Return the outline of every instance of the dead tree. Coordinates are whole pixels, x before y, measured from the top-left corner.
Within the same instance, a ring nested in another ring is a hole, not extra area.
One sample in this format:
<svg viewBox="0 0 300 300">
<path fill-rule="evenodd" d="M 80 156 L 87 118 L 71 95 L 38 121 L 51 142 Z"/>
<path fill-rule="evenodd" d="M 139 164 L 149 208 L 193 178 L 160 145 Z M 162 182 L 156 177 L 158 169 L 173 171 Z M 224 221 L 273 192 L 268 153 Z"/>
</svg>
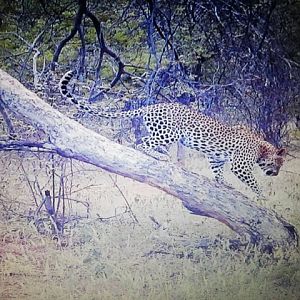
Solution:
<svg viewBox="0 0 300 300">
<path fill-rule="evenodd" d="M 264 251 L 272 252 L 275 247 L 289 248 L 296 244 L 298 236 L 294 227 L 273 211 L 257 205 L 257 204 L 233 189 L 222 185 L 218 185 L 214 180 L 186 171 L 174 164 L 156 160 L 142 153 L 114 142 L 86 128 L 75 121 L 68 118 L 43 101 L 35 94 L 27 89 L 20 83 L 5 72 L 0 70 L 0 99 L 2 106 L 11 111 L 19 118 L 44 131 L 50 139 L 46 142 L 34 143 L 18 141 L 10 143 L 0 144 L 0 149 L 5 150 L 12 149 L 17 146 L 24 149 L 37 148 L 52 151 L 62 156 L 79 160 L 99 167 L 106 170 L 158 188 L 180 199 L 185 207 L 194 214 L 213 218 L 223 223 L 242 236 L 246 237 L 250 243 L 259 247 Z"/>
</svg>

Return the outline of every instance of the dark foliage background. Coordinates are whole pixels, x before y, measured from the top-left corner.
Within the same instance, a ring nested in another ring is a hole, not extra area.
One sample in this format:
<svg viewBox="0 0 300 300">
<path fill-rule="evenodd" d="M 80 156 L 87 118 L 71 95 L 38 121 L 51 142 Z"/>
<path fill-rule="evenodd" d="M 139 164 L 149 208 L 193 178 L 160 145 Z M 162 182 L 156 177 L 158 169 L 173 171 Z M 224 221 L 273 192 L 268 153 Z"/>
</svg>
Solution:
<svg viewBox="0 0 300 300">
<path fill-rule="evenodd" d="M 300 39 L 300 1 L 274 0 L 243 1 L 199 0 L 97 1 L 45 1 L 41 0 L 7 1 L 1 0 L 0 8 L 1 39 L 0 43 L 1 67 L 7 70 L 32 89 L 44 88 L 47 100 L 56 99 L 57 93 L 53 80 L 51 69 L 61 74 L 70 69 L 78 69 L 78 78 L 87 82 L 87 90 L 78 92 L 94 101 L 103 99 L 103 85 L 112 87 L 110 95 L 118 99 L 125 99 L 126 108 L 161 101 L 177 101 L 187 104 L 194 102 L 201 111 L 233 124 L 246 124 L 263 135 L 269 142 L 279 145 L 287 134 L 287 124 L 299 119 Z M 62 42 L 73 30 L 74 35 L 62 45 Z"/>
</svg>

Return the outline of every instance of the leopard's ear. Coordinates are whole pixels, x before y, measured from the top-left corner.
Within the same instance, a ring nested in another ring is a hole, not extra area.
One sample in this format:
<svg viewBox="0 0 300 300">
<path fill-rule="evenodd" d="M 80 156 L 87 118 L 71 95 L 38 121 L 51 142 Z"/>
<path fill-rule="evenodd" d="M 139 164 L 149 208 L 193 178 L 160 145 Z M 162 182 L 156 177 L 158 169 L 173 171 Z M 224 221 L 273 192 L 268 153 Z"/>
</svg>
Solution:
<svg viewBox="0 0 300 300">
<path fill-rule="evenodd" d="M 269 149 L 265 144 L 261 144 L 260 147 L 260 157 L 263 158 L 267 158 L 269 155 Z"/>
<path fill-rule="evenodd" d="M 287 152 L 285 148 L 282 148 L 278 150 L 276 154 L 277 154 L 277 156 L 285 157 L 287 153 Z"/>
</svg>

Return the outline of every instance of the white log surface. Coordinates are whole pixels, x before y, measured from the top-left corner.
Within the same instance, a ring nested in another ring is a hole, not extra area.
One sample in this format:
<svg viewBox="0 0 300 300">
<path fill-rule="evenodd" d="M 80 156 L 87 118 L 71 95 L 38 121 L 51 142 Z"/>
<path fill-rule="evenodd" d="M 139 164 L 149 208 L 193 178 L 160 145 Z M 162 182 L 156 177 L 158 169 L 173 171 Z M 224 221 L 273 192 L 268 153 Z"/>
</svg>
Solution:
<svg viewBox="0 0 300 300">
<path fill-rule="evenodd" d="M 298 237 L 294 227 L 281 217 L 274 211 L 264 208 L 233 189 L 202 176 L 189 172 L 170 162 L 159 161 L 136 150 L 116 143 L 86 128 L 77 122 L 72 120 L 53 108 L 34 93 L 25 88 L 21 83 L 0 69 L 0 100 L 5 108 L 13 112 L 19 118 L 39 129 L 43 130 L 49 137 L 50 141 L 47 145 L 43 143 L 43 147 L 53 150 L 62 156 L 79 160 L 99 167 L 110 172 L 124 176 L 160 189 L 180 199 L 185 207 L 193 213 L 198 215 L 211 217 L 225 224 L 242 236 L 247 238 L 249 242 L 259 247 L 264 251 L 271 251 L 277 247 L 288 248 L 296 245 Z"/>
</svg>

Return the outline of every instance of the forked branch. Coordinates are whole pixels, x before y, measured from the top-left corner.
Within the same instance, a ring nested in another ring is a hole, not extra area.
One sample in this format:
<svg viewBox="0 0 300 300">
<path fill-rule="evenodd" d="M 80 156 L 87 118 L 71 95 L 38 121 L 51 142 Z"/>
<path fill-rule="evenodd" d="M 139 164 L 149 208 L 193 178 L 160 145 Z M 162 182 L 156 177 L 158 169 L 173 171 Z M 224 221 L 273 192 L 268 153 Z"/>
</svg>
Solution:
<svg viewBox="0 0 300 300">
<path fill-rule="evenodd" d="M 115 86 L 120 79 L 124 72 L 125 65 L 117 54 L 106 45 L 104 35 L 101 29 L 101 23 L 98 19 L 86 6 L 86 0 L 78 0 L 79 7 L 76 15 L 74 19 L 74 24 L 68 36 L 63 39 L 59 44 L 54 54 L 51 66 L 51 69 L 54 70 L 60 54 L 63 48 L 76 34 L 78 31 L 81 41 L 82 47 L 84 47 L 84 40 L 81 28 L 84 15 L 91 19 L 95 28 L 96 33 L 98 42 L 100 48 L 99 59 L 98 65 L 96 71 L 96 78 L 98 80 L 103 60 L 105 54 L 113 58 L 117 65 L 118 69 L 114 79 L 111 81 L 110 86 L 111 87 Z M 80 69 L 83 69 L 84 58 L 82 58 L 81 63 Z"/>
</svg>

